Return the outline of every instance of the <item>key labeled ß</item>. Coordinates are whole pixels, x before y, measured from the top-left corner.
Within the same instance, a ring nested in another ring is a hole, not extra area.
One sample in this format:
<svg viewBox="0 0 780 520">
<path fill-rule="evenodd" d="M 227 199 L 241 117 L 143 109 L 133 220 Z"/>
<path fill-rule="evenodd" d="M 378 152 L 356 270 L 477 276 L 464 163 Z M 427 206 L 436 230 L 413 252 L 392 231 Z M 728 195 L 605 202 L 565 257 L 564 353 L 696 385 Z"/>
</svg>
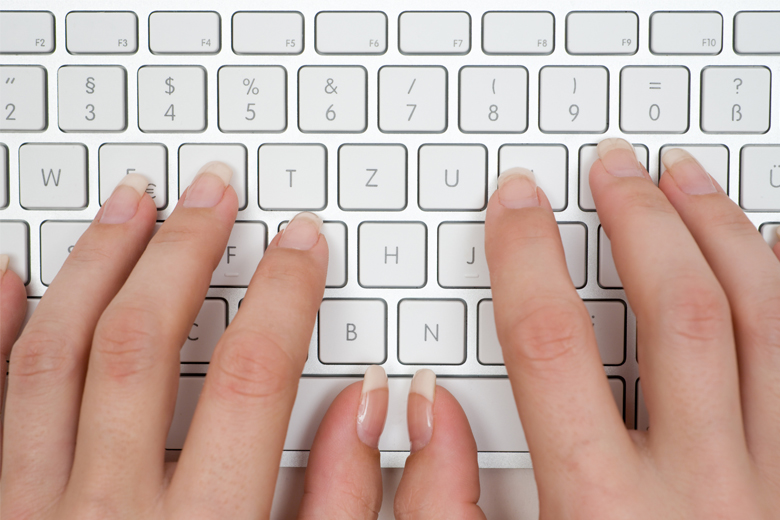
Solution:
<svg viewBox="0 0 780 520">
<path fill-rule="evenodd" d="M 731 67 L 711 66 L 703 69 L 701 75 L 702 88 L 701 129 L 707 133 L 766 133 L 770 126 L 771 71 L 765 66 L 739 67 Z"/>
</svg>

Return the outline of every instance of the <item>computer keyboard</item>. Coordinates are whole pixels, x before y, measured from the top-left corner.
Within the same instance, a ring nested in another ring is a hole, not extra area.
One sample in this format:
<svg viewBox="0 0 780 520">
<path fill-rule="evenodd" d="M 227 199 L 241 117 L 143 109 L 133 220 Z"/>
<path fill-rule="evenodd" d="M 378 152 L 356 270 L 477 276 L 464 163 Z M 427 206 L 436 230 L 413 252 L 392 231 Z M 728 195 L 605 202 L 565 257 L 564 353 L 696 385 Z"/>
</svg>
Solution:
<svg viewBox="0 0 780 520">
<path fill-rule="evenodd" d="M 590 312 L 608 380 L 627 427 L 647 428 L 637 368 L 636 324 L 611 257 L 610 243 L 599 224 L 587 178 L 598 140 L 621 135 L 635 144 L 637 156 L 657 183 L 665 147 L 684 147 L 702 163 L 773 245 L 780 222 L 780 141 L 776 115 L 780 7 L 775 0 L 524 2 L 501 1 L 389 2 L 342 0 L 324 3 L 313 0 L 131 1 L 107 7 L 80 0 L 3 0 L 0 17 L 0 252 L 11 255 L 11 267 L 26 281 L 31 311 L 56 275 L 72 247 L 123 175 L 133 171 L 145 174 L 162 223 L 202 164 L 215 159 L 230 164 L 240 207 L 237 222 L 202 309 L 181 352 L 181 379 L 175 419 L 167 444 L 172 454 L 181 447 L 215 343 L 235 314 L 267 242 L 300 210 L 321 214 L 331 254 L 324 299 L 314 331 L 281 463 L 304 466 L 316 427 L 333 397 L 371 364 L 381 364 L 390 376 L 390 411 L 380 446 L 384 466 L 402 466 L 408 449 L 404 407 L 412 373 L 430 367 L 463 405 L 475 434 L 483 467 L 531 467 L 496 335 L 484 243 L 484 211 L 500 172 L 519 165 L 533 170 L 556 213 L 571 278 Z"/>
</svg>

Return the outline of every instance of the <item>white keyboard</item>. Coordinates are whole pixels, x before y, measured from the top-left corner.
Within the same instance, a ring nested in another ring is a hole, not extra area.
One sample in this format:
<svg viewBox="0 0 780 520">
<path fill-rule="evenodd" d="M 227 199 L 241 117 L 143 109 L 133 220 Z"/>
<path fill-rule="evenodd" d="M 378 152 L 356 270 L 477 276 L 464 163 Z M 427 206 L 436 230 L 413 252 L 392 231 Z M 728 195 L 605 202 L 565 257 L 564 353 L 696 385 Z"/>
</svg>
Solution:
<svg viewBox="0 0 780 520">
<path fill-rule="evenodd" d="M 636 324 L 611 257 L 610 244 L 599 225 L 587 178 L 600 139 L 622 135 L 636 145 L 637 156 L 657 182 L 663 148 L 680 145 L 695 155 L 771 242 L 780 223 L 780 153 L 778 72 L 780 8 L 776 0 L 659 0 L 641 3 L 609 0 L 516 3 L 511 1 L 328 2 L 326 12 L 316 0 L 145 2 L 129 0 L 114 11 L 100 11 L 88 0 L 3 0 L 0 17 L 0 252 L 11 255 L 11 266 L 27 283 L 31 310 L 63 264 L 71 248 L 123 175 L 134 170 L 145 174 L 162 223 L 202 163 L 218 159 L 232 166 L 241 210 L 207 299 L 181 352 L 181 389 L 167 448 L 180 449 L 216 341 L 235 314 L 266 244 L 294 214 L 305 209 L 321 214 L 331 253 L 326 292 L 314 331 L 283 458 L 284 466 L 304 465 L 318 420 L 339 390 L 362 375 L 368 364 L 382 364 L 390 376 L 390 413 L 380 445 L 384 466 L 402 466 L 408 449 L 404 410 L 410 377 L 419 368 L 430 367 L 463 404 L 476 436 L 482 467 L 531 467 L 496 336 L 484 245 L 484 209 L 500 172 L 519 165 L 532 169 L 557 214 L 570 274 L 591 314 L 606 374 L 627 427 L 647 427 L 636 363 Z"/>
</svg>

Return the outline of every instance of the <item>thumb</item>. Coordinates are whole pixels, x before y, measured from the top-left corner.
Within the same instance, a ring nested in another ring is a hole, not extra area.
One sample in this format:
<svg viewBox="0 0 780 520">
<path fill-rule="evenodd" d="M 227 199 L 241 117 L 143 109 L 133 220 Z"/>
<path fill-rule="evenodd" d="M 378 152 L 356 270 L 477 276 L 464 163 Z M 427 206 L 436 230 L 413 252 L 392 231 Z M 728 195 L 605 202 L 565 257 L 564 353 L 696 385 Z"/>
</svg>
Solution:
<svg viewBox="0 0 780 520">
<path fill-rule="evenodd" d="M 406 462 L 404 472 L 396 493 L 394 504 L 396 518 L 407 520 L 485 520 L 485 515 L 477 505 L 480 493 L 477 447 L 466 416 L 458 401 L 445 389 L 436 385 L 436 376 L 431 370 L 424 369 L 417 372 L 412 380 L 407 407 L 407 419 L 412 447 L 412 452 Z"/>
</svg>

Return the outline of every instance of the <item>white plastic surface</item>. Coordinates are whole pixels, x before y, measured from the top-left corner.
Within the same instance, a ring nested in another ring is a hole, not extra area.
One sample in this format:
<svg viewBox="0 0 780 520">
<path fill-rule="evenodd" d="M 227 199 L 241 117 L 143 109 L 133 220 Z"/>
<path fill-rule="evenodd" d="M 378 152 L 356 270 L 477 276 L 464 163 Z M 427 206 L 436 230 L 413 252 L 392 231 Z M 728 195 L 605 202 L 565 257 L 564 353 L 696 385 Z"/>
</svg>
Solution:
<svg viewBox="0 0 780 520">
<path fill-rule="evenodd" d="M 525 132 L 528 126 L 527 108 L 528 104 L 528 71 L 523 67 L 463 67 L 460 72 L 460 101 L 459 122 L 461 130 L 465 132 Z"/>
<path fill-rule="evenodd" d="M 222 132 L 283 132 L 287 126 L 287 81 L 286 70 L 279 66 L 251 66 L 247 67 L 225 66 L 219 69 L 219 90 L 218 94 L 219 110 L 219 127 Z"/>
<path fill-rule="evenodd" d="M 384 66 L 379 71 L 379 129 L 384 132 L 425 132 L 440 133 L 447 129 L 447 71 L 442 67 L 412 67 Z"/>
<path fill-rule="evenodd" d="M 136 52 L 138 48 L 138 20 L 134 12 L 95 12 L 81 11 L 79 12 L 70 12 L 66 18 L 67 50 L 73 54 L 131 54 Z"/>
<path fill-rule="evenodd" d="M 485 288 L 490 287 L 490 279 L 485 252 L 485 232 L 484 223 L 467 223 L 445 222 L 438 227 L 438 283 L 444 288 L 480 287 Z"/>
<path fill-rule="evenodd" d="M 590 67 L 569 67 L 547 66 L 541 69 L 540 78 L 539 126 L 542 131 L 551 133 L 572 132 L 581 132 L 604 133 L 608 127 L 608 72 L 606 68 L 598 66 Z"/>
<path fill-rule="evenodd" d="M 339 148 L 339 206 L 345 210 L 401 210 L 407 205 L 407 149 L 401 145 L 355 145 L 345 144 Z"/>
<path fill-rule="evenodd" d="M 8 153 L 7 149 L 4 145 L 0 144 L 0 208 L 6 207 L 9 203 L 8 180 Z"/>
<path fill-rule="evenodd" d="M 566 147 L 562 145 L 504 145 L 499 150 L 499 172 L 504 172 L 512 168 L 521 167 L 531 170 L 534 174 L 538 186 L 543 189 L 554 211 L 560 211 L 565 209 L 567 205 L 567 188 L 568 156 Z"/>
<path fill-rule="evenodd" d="M 232 19 L 232 40 L 234 52 L 238 54 L 284 54 L 293 55 L 303 53 L 304 45 L 304 23 L 303 16 L 298 12 L 236 12 Z"/>
<path fill-rule="evenodd" d="M 47 127 L 46 91 L 46 72 L 43 67 L 35 66 L 0 66 L 0 131 L 42 131 Z"/>
<path fill-rule="evenodd" d="M 486 54 L 535 54 L 544 55 L 551 54 L 554 49 L 554 18 L 551 12 L 487 12 L 483 17 L 483 49 Z"/>
<path fill-rule="evenodd" d="M 780 211 L 780 146 L 744 146 L 741 153 L 740 188 L 740 204 L 744 209 L 752 211 Z"/>
<path fill-rule="evenodd" d="M 399 327 L 398 354 L 400 362 L 406 364 L 460 364 L 465 360 L 466 306 L 462 300 L 428 300 L 406 299 L 400 302 L 398 312 Z"/>
<path fill-rule="evenodd" d="M 82 208 L 87 205 L 87 148 L 80 144 L 26 144 L 20 148 L 19 159 L 20 203 L 25 209 L 73 209 Z"/>
<path fill-rule="evenodd" d="M 585 12 L 571 12 L 566 19 L 566 48 L 569 53 L 577 55 L 581 54 L 588 55 L 600 54 L 611 55 L 625 54 L 630 55 L 636 53 L 638 46 L 638 16 L 632 12 L 597 12 L 593 11 Z"/>
<path fill-rule="evenodd" d="M 260 146 L 258 159 L 259 171 L 259 205 L 266 210 L 307 210 L 316 211 L 326 206 L 326 179 L 327 175 L 326 150 L 322 145 L 277 145 L 267 144 Z"/>
<path fill-rule="evenodd" d="M 419 206 L 425 210 L 482 210 L 486 204 L 487 150 L 483 145 L 423 145 L 419 151 Z"/>
<path fill-rule="evenodd" d="M 686 67 L 632 67 L 624 67 L 621 72 L 620 85 L 620 126 L 623 131 L 629 133 L 685 133 L 689 127 L 689 107 L 690 73 Z"/>
<path fill-rule="evenodd" d="M 199 132 L 206 128 L 207 99 L 206 94 L 206 72 L 202 67 L 196 66 L 143 66 L 138 71 L 138 125 L 142 132 Z"/>
<path fill-rule="evenodd" d="M 382 12 L 326 12 L 318 13 L 316 20 L 316 50 L 322 54 L 384 54 L 387 49 L 387 16 Z"/>
<path fill-rule="evenodd" d="M 366 222 L 360 225 L 358 232 L 358 246 L 359 284 L 364 287 L 422 287 L 426 282 L 426 226 L 418 222 Z"/>
<path fill-rule="evenodd" d="M 54 279 L 79 239 L 91 223 L 87 221 L 74 222 L 64 221 L 45 221 L 41 227 L 41 281 L 48 286 Z"/>
<path fill-rule="evenodd" d="M 745 67 L 713 67 L 705 67 L 702 72 L 701 127 L 703 132 L 722 133 L 765 133 L 770 127 L 770 95 L 771 73 L 769 68 L 763 66 Z"/>
<path fill-rule="evenodd" d="M 54 50 L 55 44 L 54 16 L 50 12 L 40 11 L 0 11 L 0 54 L 31 54 L 50 53 Z"/>
<path fill-rule="evenodd" d="M 780 40 L 777 36 L 777 29 L 780 24 L 780 11 L 757 11 L 755 12 L 740 12 L 735 15 L 734 28 L 734 51 L 741 54 L 780 54 Z"/>
<path fill-rule="evenodd" d="M 471 46 L 470 24 L 471 20 L 467 12 L 419 12 L 409 11 L 401 14 L 399 18 L 399 49 L 402 54 L 467 54 Z"/>
<path fill-rule="evenodd" d="M 211 286 L 247 287 L 264 253 L 267 241 L 267 231 L 264 222 L 239 222 L 234 224 L 227 246 L 220 262 L 212 275 Z"/>
<path fill-rule="evenodd" d="M 722 48 L 723 18 L 719 12 L 656 12 L 650 18 L 650 48 L 653 53 L 664 55 L 680 55 L 695 54 L 716 55 L 720 53 Z"/>
<path fill-rule="evenodd" d="M 321 304 L 318 318 L 319 344 L 319 358 L 322 363 L 353 364 L 382 364 L 387 357 L 387 305 L 382 299 L 326 299 Z"/>
<path fill-rule="evenodd" d="M 220 16 L 215 12 L 175 11 L 158 11 L 151 14 L 149 18 L 149 46 L 152 53 L 159 54 L 209 54 L 218 53 L 221 47 L 220 34 Z"/>
<path fill-rule="evenodd" d="M 168 156 L 166 147 L 161 144 L 139 144 L 109 143 L 101 146 L 99 150 L 99 168 L 100 204 L 104 204 L 122 178 L 129 173 L 138 173 L 144 175 L 149 182 L 147 191 L 154 201 L 158 209 L 166 207 L 168 203 L 167 182 L 167 173 Z"/>
<path fill-rule="evenodd" d="M 58 102 L 59 126 L 63 131 L 70 132 L 96 131 L 117 132 L 124 130 L 127 126 L 126 89 L 126 70 L 121 66 L 63 66 L 58 71 Z"/>
<path fill-rule="evenodd" d="M 358 66 L 356 67 L 303 67 L 299 69 L 298 83 L 299 87 L 298 97 L 299 103 L 299 128 L 304 132 L 364 132 L 367 124 L 367 74 L 365 68 Z"/>
</svg>

